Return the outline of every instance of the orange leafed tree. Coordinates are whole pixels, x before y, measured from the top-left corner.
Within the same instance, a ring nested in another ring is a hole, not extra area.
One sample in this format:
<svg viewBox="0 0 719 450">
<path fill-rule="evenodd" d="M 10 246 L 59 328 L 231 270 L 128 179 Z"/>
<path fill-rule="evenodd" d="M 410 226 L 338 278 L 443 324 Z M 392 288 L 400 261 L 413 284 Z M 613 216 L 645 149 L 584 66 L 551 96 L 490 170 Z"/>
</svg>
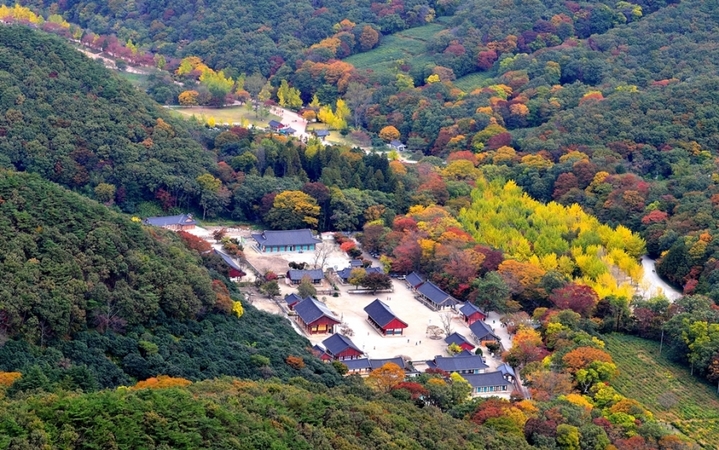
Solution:
<svg viewBox="0 0 719 450">
<path fill-rule="evenodd" d="M 390 362 L 385 364 L 381 367 L 371 372 L 367 379 L 368 385 L 375 389 L 386 393 L 391 391 L 393 387 L 404 381 L 406 376 L 405 371 L 396 364 Z"/>
<path fill-rule="evenodd" d="M 5 386 L 9 387 L 16 381 L 21 378 L 22 374 L 19 372 L 0 372 L 0 386 Z"/>
<path fill-rule="evenodd" d="M 388 142 L 400 138 L 400 132 L 393 126 L 390 125 L 383 127 L 379 134 L 380 138 Z"/>
<path fill-rule="evenodd" d="M 605 351 L 592 347 L 578 347 L 565 355 L 562 359 L 563 363 L 571 372 L 575 372 L 588 366 L 594 361 L 598 361 L 608 363 L 613 363 L 611 356 Z"/>
<path fill-rule="evenodd" d="M 160 375 L 156 377 L 152 377 L 138 383 L 130 389 L 136 390 L 143 389 L 158 389 L 178 387 L 186 387 L 193 383 L 189 380 L 182 378 L 176 378 L 165 375 Z"/>
</svg>

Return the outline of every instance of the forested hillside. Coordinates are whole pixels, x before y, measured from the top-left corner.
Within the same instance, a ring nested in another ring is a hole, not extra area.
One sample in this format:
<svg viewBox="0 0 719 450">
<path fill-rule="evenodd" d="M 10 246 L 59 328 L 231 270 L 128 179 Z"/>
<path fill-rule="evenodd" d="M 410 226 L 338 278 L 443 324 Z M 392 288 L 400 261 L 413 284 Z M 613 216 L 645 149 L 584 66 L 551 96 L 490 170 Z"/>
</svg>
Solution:
<svg viewBox="0 0 719 450">
<path fill-rule="evenodd" d="M 197 202 L 200 188 L 196 178 L 212 166 L 214 158 L 191 137 L 186 123 L 173 119 L 147 96 L 108 72 L 102 65 L 89 59 L 59 39 L 21 26 L 2 26 L 0 32 L 0 165 L 39 174 L 44 178 L 85 193 L 109 204 L 116 203 L 127 211 L 135 211 L 140 202 L 153 199 L 159 187 L 173 194 L 177 206 L 188 206 Z"/>
<path fill-rule="evenodd" d="M 102 387 L 113 387 L 160 374 L 176 375 L 195 380 L 230 375 L 252 378 L 302 376 L 332 385 L 340 380 L 335 371 L 309 355 L 306 340 L 296 334 L 284 319 L 248 307 L 240 319 L 230 314 L 233 302 L 241 299 L 233 284 L 223 282 L 220 276 L 205 269 L 201 255 L 187 249 L 173 233 L 145 227 L 98 204 L 33 175 L 2 171 L 0 175 L 0 275 L 0 370 L 26 372 L 25 383 L 15 389 L 50 389 L 54 386 L 92 390 Z M 301 370 L 291 369 L 284 360 L 293 354 L 308 357 L 307 367 Z"/>
<path fill-rule="evenodd" d="M 21 401 L 0 401 L 0 448 L 21 448 L 31 445 L 84 449 L 98 448 L 255 449 L 433 449 L 521 450 L 530 448 L 521 436 L 511 435 L 452 418 L 435 408 L 418 409 L 410 402 L 375 394 L 358 382 L 347 388 L 335 389 L 295 379 L 289 384 L 227 380 L 209 381 L 171 389 L 136 388 L 90 394 L 37 395 Z M 184 386 L 181 379 L 165 385 Z"/>
<path fill-rule="evenodd" d="M 284 71 L 293 71 L 297 60 L 303 58 L 308 47 L 335 34 L 338 30 L 333 28 L 345 18 L 360 25 L 354 33 L 346 33 L 337 43 L 336 47 L 343 47 L 338 57 L 368 49 L 360 41 L 365 24 L 385 34 L 432 21 L 438 12 L 455 7 L 452 1 L 416 0 L 383 4 L 349 0 L 327 2 L 304 0 L 297 1 L 279 0 L 256 2 L 217 1 L 203 2 L 167 0 L 121 4 L 110 1 L 86 2 L 56 2 L 40 0 L 20 1 L 20 3 L 38 10 L 49 9 L 63 15 L 67 20 L 104 36 L 117 34 L 121 42 L 130 40 L 135 44 L 170 57 L 179 58 L 192 55 L 202 57 L 212 68 L 225 69 L 234 76 L 242 72 L 272 75 L 285 65 Z M 376 36 L 369 49 L 377 43 Z M 320 58 L 330 56 L 318 54 Z"/>
</svg>

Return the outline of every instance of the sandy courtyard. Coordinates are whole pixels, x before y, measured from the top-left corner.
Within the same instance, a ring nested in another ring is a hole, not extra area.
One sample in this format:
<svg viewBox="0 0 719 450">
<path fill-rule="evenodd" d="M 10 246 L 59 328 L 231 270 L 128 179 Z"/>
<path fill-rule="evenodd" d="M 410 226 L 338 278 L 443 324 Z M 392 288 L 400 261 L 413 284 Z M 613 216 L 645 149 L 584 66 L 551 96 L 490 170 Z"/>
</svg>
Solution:
<svg viewBox="0 0 719 450">
<path fill-rule="evenodd" d="M 340 286 L 341 297 L 319 296 L 343 321 L 354 333 L 350 339 L 371 358 L 388 358 L 402 355 L 413 361 L 418 369 L 423 370 L 421 362 L 433 359 L 437 355 L 447 355 L 444 339 L 430 339 L 426 332 L 428 325 L 442 326 L 441 315 L 447 313 L 456 314 L 452 321 L 452 330 L 460 333 L 471 340 L 471 331 L 458 314 L 451 310 L 440 312 L 433 311 L 418 301 L 403 281 L 393 280 L 394 292 L 375 295 L 365 294 L 348 294 L 349 286 Z M 367 314 L 362 309 L 377 298 L 387 304 L 398 317 L 409 325 L 404 331 L 404 336 L 381 336 L 367 321 Z M 498 358 L 490 358 L 487 349 L 483 348 L 489 366 L 494 369 L 500 362 Z M 329 336 L 325 335 L 313 335 L 308 338 L 314 344 L 320 343 Z"/>
<path fill-rule="evenodd" d="M 340 297 L 318 294 L 319 299 L 325 303 L 352 331 L 351 340 L 370 357 L 379 359 L 402 356 L 414 361 L 417 369 L 424 370 L 423 361 L 431 360 L 437 355 L 446 355 L 446 344 L 443 339 L 431 339 L 427 333 L 427 327 L 431 325 L 442 327 L 441 315 L 449 313 L 454 315 L 452 322 L 452 332 L 456 331 L 473 341 L 469 328 L 454 310 L 433 311 L 415 299 L 413 294 L 402 280 L 392 280 L 394 292 L 374 295 L 368 294 L 348 294 L 352 286 L 339 284 Z M 261 271 L 272 270 L 281 274 L 287 272 L 289 261 L 306 262 L 313 266 L 315 258 L 314 252 L 297 253 L 293 252 L 266 254 L 259 253 L 253 245 L 249 228 L 229 228 L 228 236 L 245 238 L 245 256 L 253 266 Z M 386 303 L 399 318 L 408 324 L 403 336 L 381 336 L 368 322 L 364 307 L 377 298 Z M 281 281 L 280 286 L 281 296 L 274 301 L 264 297 L 251 299 L 252 304 L 259 309 L 276 314 L 285 315 L 284 308 L 280 307 L 285 295 L 296 292 L 296 288 Z M 325 269 L 340 270 L 349 266 L 350 258 L 335 245 L 332 236 L 323 235 L 324 244 L 333 246 L 333 251 L 325 261 Z M 500 324 L 499 315 L 491 312 L 487 322 L 501 339 L 505 349 L 511 347 L 511 340 Z M 491 357 L 487 349 L 483 347 L 484 355 L 491 370 L 502 362 L 496 357 Z M 198 228 L 192 233 L 211 241 L 211 229 Z M 319 344 L 330 335 L 313 335 L 308 337 L 312 344 Z M 294 318 L 290 317 L 294 328 L 301 333 L 294 323 Z"/>
</svg>

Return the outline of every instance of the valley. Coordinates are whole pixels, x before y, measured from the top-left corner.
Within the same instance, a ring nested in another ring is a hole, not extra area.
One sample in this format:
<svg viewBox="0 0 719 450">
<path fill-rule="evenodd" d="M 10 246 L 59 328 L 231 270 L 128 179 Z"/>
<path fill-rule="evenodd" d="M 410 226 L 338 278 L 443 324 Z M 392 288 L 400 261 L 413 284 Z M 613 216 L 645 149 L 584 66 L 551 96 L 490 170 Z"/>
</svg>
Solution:
<svg viewBox="0 0 719 450">
<path fill-rule="evenodd" d="M 35 448 L 318 448 L 656 450 L 714 448 L 719 357 L 719 165 L 719 82 L 715 52 L 719 5 L 715 0 L 544 2 L 397 0 L 383 3 L 264 0 L 260 2 L 60 2 L 20 1 L 0 4 L 0 290 L 0 449 Z"/>
</svg>

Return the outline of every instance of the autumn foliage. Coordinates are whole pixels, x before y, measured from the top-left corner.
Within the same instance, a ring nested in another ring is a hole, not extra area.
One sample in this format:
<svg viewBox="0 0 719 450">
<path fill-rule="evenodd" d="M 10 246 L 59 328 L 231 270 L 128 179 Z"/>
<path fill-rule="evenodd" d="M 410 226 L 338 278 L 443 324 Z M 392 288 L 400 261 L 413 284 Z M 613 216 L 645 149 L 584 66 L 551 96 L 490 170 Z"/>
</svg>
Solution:
<svg viewBox="0 0 719 450">
<path fill-rule="evenodd" d="M 176 378 L 165 375 L 160 375 L 158 376 L 149 378 L 139 382 L 134 386 L 130 388 L 134 390 L 145 389 L 160 389 L 189 386 L 192 382 L 183 378 Z"/>
<path fill-rule="evenodd" d="M 295 369 L 299 370 L 305 367 L 305 365 L 304 361 L 302 357 L 290 355 L 286 358 L 285 362 L 291 367 Z"/>
<path fill-rule="evenodd" d="M 4 386 L 8 387 L 12 385 L 12 384 L 23 376 L 20 372 L 0 372 L 0 386 Z"/>
<path fill-rule="evenodd" d="M 611 355 L 604 351 L 593 347 L 578 347 L 565 355 L 562 360 L 567 369 L 572 372 L 575 372 L 588 366 L 593 362 L 597 361 L 607 363 L 612 363 L 613 361 Z"/>
</svg>

